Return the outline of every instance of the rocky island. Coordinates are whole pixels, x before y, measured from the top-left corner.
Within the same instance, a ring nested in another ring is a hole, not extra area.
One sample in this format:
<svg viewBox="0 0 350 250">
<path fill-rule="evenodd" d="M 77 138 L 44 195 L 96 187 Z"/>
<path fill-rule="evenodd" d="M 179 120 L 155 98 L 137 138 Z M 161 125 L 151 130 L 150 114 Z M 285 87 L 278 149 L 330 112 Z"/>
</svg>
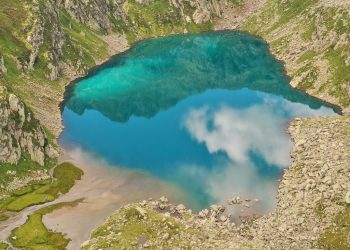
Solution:
<svg viewBox="0 0 350 250">
<path fill-rule="evenodd" d="M 176 34 L 197 33 L 215 30 L 240 30 L 260 37 L 268 43 L 271 53 L 283 63 L 292 86 L 341 110 L 341 115 L 297 118 L 290 122 L 288 130 L 293 142 L 292 163 L 284 172 L 279 183 L 276 207 L 269 213 L 257 216 L 248 216 L 237 224 L 227 211 L 229 207 L 249 206 L 249 199 L 234 197 L 226 206 L 214 205 L 197 212 L 180 205 L 171 204 L 166 197 L 145 200 L 123 206 L 111 215 L 105 213 L 106 221 L 91 232 L 91 236 L 80 246 L 84 249 L 350 249 L 350 115 L 350 2 L 343 0 L 295 0 L 287 1 L 265 0 L 195 0 L 167 1 L 163 0 L 77 1 L 0 0 L 0 205 L 1 209 L 0 222 L 1 249 L 77 249 L 78 240 L 45 224 L 45 217 L 54 212 L 75 207 L 84 202 L 84 196 L 69 196 L 69 192 L 88 173 L 68 163 L 61 163 L 63 151 L 57 140 L 62 131 L 62 103 L 67 85 L 74 80 L 87 74 L 112 56 L 124 52 L 140 40 Z"/>
</svg>

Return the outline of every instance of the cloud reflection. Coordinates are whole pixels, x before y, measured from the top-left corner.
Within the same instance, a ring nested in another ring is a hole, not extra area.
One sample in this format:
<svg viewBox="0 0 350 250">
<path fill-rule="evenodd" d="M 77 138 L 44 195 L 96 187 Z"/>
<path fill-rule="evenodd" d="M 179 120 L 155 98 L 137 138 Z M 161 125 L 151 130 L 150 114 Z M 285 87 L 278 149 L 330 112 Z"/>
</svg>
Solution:
<svg viewBox="0 0 350 250">
<path fill-rule="evenodd" d="M 291 139 L 286 131 L 289 119 L 292 117 L 330 114 L 330 110 L 326 108 L 315 110 L 308 108 L 301 104 L 294 103 L 284 100 L 269 99 L 268 96 L 262 95 L 263 103 L 239 109 L 223 105 L 216 110 L 208 106 L 190 110 L 183 120 L 183 125 L 194 140 L 204 144 L 210 153 L 224 152 L 229 157 L 229 162 L 223 166 L 218 167 L 211 171 L 200 166 L 183 166 L 182 174 L 194 176 L 201 179 L 205 190 L 215 201 L 223 203 L 229 198 L 235 195 L 251 198 L 257 198 L 261 201 L 262 211 L 270 210 L 275 204 L 275 198 L 278 186 L 275 178 L 269 176 L 260 171 L 258 166 L 260 157 L 267 164 L 267 168 L 286 168 L 290 163 L 289 153 L 292 147 Z"/>
</svg>

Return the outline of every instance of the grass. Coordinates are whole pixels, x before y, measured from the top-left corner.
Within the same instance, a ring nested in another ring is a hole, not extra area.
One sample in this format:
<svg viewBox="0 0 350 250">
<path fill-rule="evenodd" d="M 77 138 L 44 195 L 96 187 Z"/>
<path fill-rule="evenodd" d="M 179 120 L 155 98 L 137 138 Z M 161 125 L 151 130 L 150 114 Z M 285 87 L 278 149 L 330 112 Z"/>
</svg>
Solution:
<svg viewBox="0 0 350 250">
<path fill-rule="evenodd" d="M 306 51 L 298 58 L 297 63 L 300 64 L 306 61 L 310 61 L 311 60 L 316 56 L 319 54 L 315 51 L 313 50 L 309 50 L 307 51 Z"/>
<path fill-rule="evenodd" d="M 244 0 L 230 0 L 231 3 L 236 7 L 240 7 L 244 5 Z"/>
<path fill-rule="evenodd" d="M 134 0 L 130 0 L 123 4 L 123 7 L 131 21 L 131 22 L 134 27 L 143 38 L 166 35 L 166 34 L 170 34 L 173 32 L 182 33 L 185 27 L 178 9 L 174 8 L 167 0 L 156 0 L 144 5 L 140 4 Z"/>
<path fill-rule="evenodd" d="M 12 231 L 10 236 L 10 240 L 14 247 L 21 248 L 30 249 L 28 250 L 35 249 L 35 250 L 40 249 L 46 250 L 53 249 L 65 249 L 68 244 L 70 240 L 66 238 L 62 233 L 56 232 L 51 231 L 46 228 L 42 221 L 42 217 L 47 214 L 57 209 L 68 206 L 73 207 L 83 200 L 75 200 L 77 201 L 70 202 L 60 203 L 45 207 L 34 212 L 33 214 L 29 215 L 27 221 L 21 226 L 17 228 Z"/>
<path fill-rule="evenodd" d="M 311 18 L 310 18 L 307 25 L 301 28 L 301 29 L 305 31 L 301 34 L 301 38 L 306 42 L 311 42 L 312 40 L 312 36 L 316 30 L 316 28 L 315 21 Z"/>
<path fill-rule="evenodd" d="M 315 67 L 311 66 L 310 66 L 307 74 L 302 81 L 298 84 L 298 88 L 304 91 L 306 91 L 313 88 L 314 84 L 316 81 L 319 73 L 319 69 Z"/>
<path fill-rule="evenodd" d="M 350 67 L 345 64 L 345 58 L 342 54 L 342 50 L 338 50 L 332 47 L 327 50 L 325 54 L 325 58 L 329 61 L 331 74 L 332 74 L 331 82 L 329 84 L 329 93 L 334 96 L 338 98 L 341 104 L 346 107 L 350 105 L 350 89 L 345 88 L 350 85 Z"/>
<path fill-rule="evenodd" d="M 17 212 L 22 210 L 27 207 L 40 204 L 46 203 L 55 200 L 60 194 L 64 194 L 68 192 L 73 186 L 76 180 L 80 180 L 82 175 L 83 175 L 83 171 L 73 165 L 69 163 L 62 163 L 55 168 L 53 173 L 54 181 L 47 181 L 33 182 L 28 186 L 22 189 L 15 192 L 10 196 L 0 202 L 0 207 L 2 210 L 15 211 Z"/>
<path fill-rule="evenodd" d="M 314 211 L 318 218 L 321 219 L 325 217 L 326 215 L 325 211 L 326 207 L 323 201 L 321 201 L 323 200 L 319 201 L 316 205 L 314 209 Z"/>
<path fill-rule="evenodd" d="M 42 204 L 52 201 L 56 198 L 52 196 L 47 194 L 39 194 L 34 191 L 34 192 L 20 197 L 8 204 L 7 209 L 7 210 L 12 211 L 20 211 L 27 207 L 35 205 Z"/>
<path fill-rule="evenodd" d="M 159 235 L 169 234 L 169 239 L 178 234 L 186 231 L 195 235 L 199 233 L 199 232 L 192 228 L 185 228 L 185 226 L 174 218 L 163 215 L 152 210 L 142 208 L 143 212 L 140 212 L 140 208 L 136 206 L 131 206 L 129 207 L 123 208 L 109 218 L 106 223 L 95 230 L 92 234 L 91 238 L 97 241 L 94 245 L 102 249 L 128 249 L 128 247 L 132 246 L 136 249 L 138 244 L 137 239 L 144 239 L 147 241 L 152 241 L 152 239 L 157 239 Z M 171 244 L 167 239 L 163 241 L 159 248 L 166 249 L 177 247 L 186 249 L 188 242 L 180 241 L 173 239 Z M 108 237 L 106 241 L 106 237 L 112 232 L 119 235 L 116 237 Z"/>
<path fill-rule="evenodd" d="M 350 233 L 349 235 L 350 229 L 350 206 L 348 205 L 345 209 L 338 214 L 335 218 L 332 225 L 325 230 L 318 241 L 318 247 L 322 249 L 329 249 L 346 250 L 350 249 Z"/>
<path fill-rule="evenodd" d="M 3 190 L 11 181 L 13 181 L 14 177 L 21 179 L 28 176 L 33 171 L 42 170 L 46 170 L 48 171 L 53 165 L 49 164 L 42 166 L 37 163 L 32 161 L 30 155 L 28 154 L 24 154 L 19 161 L 18 164 L 0 163 L 0 184 Z M 16 176 L 7 174 L 8 171 L 15 171 L 15 175 Z"/>
<path fill-rule="evenodd" d="M 9 219 L 11 217 L 9 215 L 5 214 L 0 214 L 0 221 L 5 221 Z"/>
<path fill-rule="evenodd" d="M 270 0 L 270 2 L 274 2 L 279 18 L 277 22 L 275 22 L 275 25 L 270 29 L 275 29 L 282 26 L 286 24 L 297 16 L 308 11 L 308 8 L 317 3 L 319 1 L 317 0 L 304 0 L 282 1 L 272 1 Z"/>
<path fill-rule="evenodd" d="M 0 243 L 0 250 L 7 250 L 9 246 L 7 243 L 1 242 Z"/>
</svg>

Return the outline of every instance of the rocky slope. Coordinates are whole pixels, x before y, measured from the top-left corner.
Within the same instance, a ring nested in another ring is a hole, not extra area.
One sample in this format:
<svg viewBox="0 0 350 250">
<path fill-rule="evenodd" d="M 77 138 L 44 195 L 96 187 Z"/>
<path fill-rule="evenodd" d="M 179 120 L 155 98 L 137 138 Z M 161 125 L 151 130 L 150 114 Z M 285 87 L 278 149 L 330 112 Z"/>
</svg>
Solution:
<svg viewBox="0 0 350 250">
<path fill-rule="evenodd" d="M 45 176 L 50 177 L 40 170 L 45 166 L 50 165 L 51 160 L 57 157 L 58 153 L 49 140 L 45 131 L 28 107 L 15 95 L 8 91 L 6 87 L 0 85 L 0 164 L 6 162 L 0 171 L 1 175 L 0 182 L 1 185 L 0 190 L 18 188 L 33 179 L 41 179 Z M 20 169 L 23 175 L 26 171 L 32 178 L 28 178 L 22 183 L 18 181 L 17 171 L 23 163 L 26 160 L 34 162 L 33 166 L 37 166 L 37 172 L 30 168 Z M 20 166 L 17 169 L 16 165 Z"/>
<path fill-rule="evenodd" d="M 271 213 L 260 218 L 250 220 L 238 226 L 231 223 L 222 206 L 213 206 L 198 213 L 194 214 L 182 205 L 175 206 L 168 203 L 164 197 L 157 201 L 144 201 L 138 204 L 129 205 L 119 210 L 107 219 L 106 223 L 98 228 L 93 232 L 90 240 L 83 245 L 83 249 L 189 249 L 320 249 L 350 249 L 350 239 L 348 233 L 350 229 L 350 167 L 350 116 L 345 117 L 327 117 L 296 119 L 291 125 L 289 129 L 295 144 L 292 153 L 293 163 L 286 171 L 279 187 L 277 208 Z"/>
<path fill-rule="evenodd" d="M 342 107 L 344 112 L 349 112 L 350 108 L 350 8 L 350 2 L 345 0 L 330 1 L 326 0 L 303 0 L 283 1 L 269 0 L 251 1 L 247 0 L 241 11 L 228 8 L 224 10 L 223 17 L 216 25 L 216 29 L 235 28 L 245 30 L 263 37 L 268 42 L 273 53 L 285 63 L 287 73 L 291 77 L 291 85 L 319 98 L 338 105 Z"/>
</svg>

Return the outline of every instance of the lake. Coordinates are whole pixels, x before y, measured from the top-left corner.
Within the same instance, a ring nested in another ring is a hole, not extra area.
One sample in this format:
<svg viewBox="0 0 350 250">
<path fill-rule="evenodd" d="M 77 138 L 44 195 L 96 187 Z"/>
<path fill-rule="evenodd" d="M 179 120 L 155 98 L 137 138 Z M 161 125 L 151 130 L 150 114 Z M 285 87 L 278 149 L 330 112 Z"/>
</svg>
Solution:
<svg viewBox="0 0 350 250">
<path fill-rule="evenodd" d="M 145 40 L 134 45 L 130 50 L 114 57 L 105 64 L 91 71 L 87 77 L 78 80 L 67 89 L 63 112 L 64 130 L 60 137 L 60 144 L 67 149 L 79 148 L 94 158 L 101 159 L 115 168 L 146 173 L 180 189 L 188 198 L 182 202 L 196 211 L 214 203 L 225 203 L 227 199 L 233 196 L 240 196 L 260 200 L 260 211 L 268 211 L 275 206 L 278 182 L 284 169 L 290 164 L 291 139 L 287 132 L 289 122 L 296 117 L 327 115 L 336 115 L 336 109 L 291 87 L 284 71 L 283 65 L 270 54 L 267 44 L 259 38 L 240 32 L 208 32 L 210 33 L 178 35 Z"/>
</svg>

